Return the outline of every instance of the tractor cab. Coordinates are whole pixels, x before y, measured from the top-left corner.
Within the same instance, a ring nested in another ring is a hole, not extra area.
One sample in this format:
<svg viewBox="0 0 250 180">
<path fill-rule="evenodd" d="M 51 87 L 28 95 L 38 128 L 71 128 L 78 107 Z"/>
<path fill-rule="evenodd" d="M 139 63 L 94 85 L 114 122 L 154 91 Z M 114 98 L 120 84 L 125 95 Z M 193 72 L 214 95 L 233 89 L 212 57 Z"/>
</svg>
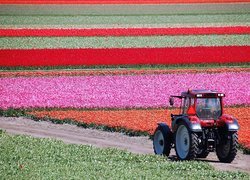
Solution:
<svg viewBox="0 0 250 180">
<path fill-rule="evenodd" d="M 179 115 L 196 116 L 200 119 L 203 120 L 216 120 L 222 115 L 223 107 L 222 99 L 225 95 L 222 93 L 214 91 L 208 90 L 188 90 L 187 92 L 183 92 L 182 91 L 181 96 L 171 96 L 170 99 L 170 105 L 174 106 L 174 98 L 182 99 L 181 100 L 180 111 Z"/>
</svg>

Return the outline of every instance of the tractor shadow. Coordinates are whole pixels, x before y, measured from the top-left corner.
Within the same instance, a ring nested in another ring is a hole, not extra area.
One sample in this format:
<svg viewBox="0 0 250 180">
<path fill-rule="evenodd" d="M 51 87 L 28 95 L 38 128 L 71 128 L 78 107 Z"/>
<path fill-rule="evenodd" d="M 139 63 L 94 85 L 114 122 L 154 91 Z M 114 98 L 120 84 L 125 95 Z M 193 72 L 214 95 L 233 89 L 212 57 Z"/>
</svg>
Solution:
<svg viewBox="0 0 250 180">
<path fill-rule="evenodd" d="M 171 161 L 179 161 L 176 155 L 169 155 L 166 159 L 170 160 Z"/>
<path fill-rule="evenodd" d="M 193 160 L 202 162 L 215 163 L 219 163 L 217 164 L 222 163 L 218 160 L 208 159 L 202 158 L 196 158 Z M 171 155 L 166 158 L 169 160 L 175 162 L 180 161 L 176 155 Z"/>
<path fill-rule="evenodd" d="M 218 160 L 213 160 L 200 158 L 198 158 L 194 160 L 204 162 L 215 163 L 222 163 Z"/>
</svg>

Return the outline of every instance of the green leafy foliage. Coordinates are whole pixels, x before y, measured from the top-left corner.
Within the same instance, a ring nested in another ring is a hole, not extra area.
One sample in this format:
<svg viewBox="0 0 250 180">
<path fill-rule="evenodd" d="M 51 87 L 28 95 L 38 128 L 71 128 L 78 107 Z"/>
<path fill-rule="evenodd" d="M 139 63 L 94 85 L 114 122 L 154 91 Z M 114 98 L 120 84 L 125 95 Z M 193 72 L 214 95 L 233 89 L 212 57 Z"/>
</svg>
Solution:
<svg viewBox="0 0 250 180">
<path fill-rule="evenodd" d="M 44 16 L 40 15 L 34 16 L 26 15 L 28 16 L 7 16 L 1 15 L 0 22 L 1 26 L 6 28 L 15 27 L 22 28 L 20 27 L 31 28 L 53 27 L 55 28 L 66 27 L 70 28 L 83 27 L 137 27 L 135 26 L 142 27 L 156 27 L 162 26 L 166 27 L 183 26 L 204 26 L 243 25 L 241 24 L 248 25 L 249 23 L 250 14 L 192 14 L 188 15 L 184 14 L 182 15 L 133 15 L 127 16 L 117 15 L 109 16 L 111 15 L 93 16 L 89 15 L 77 16 Z"/>
<path fill-rule="evenodd" d="M 25 110 L 23 109 L 16 109 L 10 108 L 5 110 L 1 109 L 0 110 L 0 116 L 9 117 L 17 117 L 24 116 L 25 114 Z"/>
<path fill-rule="evenodd" d="M 66 144 L 60 141 L 45 139 L 38 139 L 25 136 L 12 136 L 2 133 L 0 137 L 0 173 L 2 179 L 79 179 L 162 179 L 160 178 L 169 179 L 225 179 L 249 179 L 249 175 L 241 172 L 233 172 L 217 171 L 206 163 L 197 161 L 183 162 L 176 161 L 176 162 L 168 160 L 164 157 L 152 155 L 138 155 L 123 151 L 109 148 L 107 149 L 100 149 L 89 146 Z"/>
<path fill-rule="evenodd" d="M 197 35 L 183 36 L 155 36 L 117 37 L 0 37 L 0 49 L 30 49 L 34 48 L 38 49 L 51 48 L 130 48 L 135 47 L 139 48 L 148 47 L 186 47 L 209 46 L 230 46 L 234 45 L 239 46 L 250 45 L 250 35 Z"/>
<path fill-rule="evenodd" d="M 250 66 L 250 62 L 246 62 L 244 63 L 218 63 L 214 63 L 210 64 L 206 63 L 200 64 L 183 64 L 163 65 L 153 65 L 148 64 L 142 65 L 113 65 L 107 66 L 109 65 L 104 66 L 100 65 L 96 66 L 40 66 L 38 67 L 34 66 L 24 67 L 20 66 L 14 67 L 9 67 L 1 66 L 0 69 L 1 70 L 7 71 L 12 70 L 52 70 L 71 69 L 78 69 L 76 70 L 83 69 L 101 69 L 110 68 L 111 70 L 120 69 L 145 69 L 186 69 L 197 68 L 201 69 L 214 68 L 221 68 L 225 67 L 230 68 L 238 67 L 245 68 L 249 68 Z"/>
<path fill-rule="evenodd" d="M 239 146 L 239 150 L 240 148 L 242 150 L 244 154 L 249 154 L 250 156 L 250 148 L 245 146 L 245 145 L 240 144 Z"/>
</svg>

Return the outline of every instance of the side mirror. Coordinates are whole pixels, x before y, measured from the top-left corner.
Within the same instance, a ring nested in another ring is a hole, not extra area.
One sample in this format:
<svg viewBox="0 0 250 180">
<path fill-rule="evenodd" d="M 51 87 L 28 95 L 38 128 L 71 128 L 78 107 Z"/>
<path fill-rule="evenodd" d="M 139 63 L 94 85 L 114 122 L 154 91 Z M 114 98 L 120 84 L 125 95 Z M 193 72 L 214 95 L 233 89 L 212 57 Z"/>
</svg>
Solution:
<svg viewBox="0 0 250 180">
<path fill-rule="evenodd" d="M 170 105 L 173 106 L 174 104 L 174 98 L 172 97 L 170 97 L 169 100 Z"/>
</svg>

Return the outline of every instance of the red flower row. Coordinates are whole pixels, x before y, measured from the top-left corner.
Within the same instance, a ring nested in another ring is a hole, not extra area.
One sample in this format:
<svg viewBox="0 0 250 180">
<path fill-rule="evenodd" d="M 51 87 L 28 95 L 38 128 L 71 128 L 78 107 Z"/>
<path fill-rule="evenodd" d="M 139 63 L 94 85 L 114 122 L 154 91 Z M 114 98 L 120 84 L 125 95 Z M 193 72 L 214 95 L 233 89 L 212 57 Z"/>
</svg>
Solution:
<svg viewBox="0 0 250 180">
<path fill-rule="evenodd" d="M 248 0 L 91 0 L 93 1 L 89 0 L 0 0 L 0 4 L 177 4 L 182 3 L 180 4 L 187 3 L 215 3 L 242 2 L 248 2 Z"/>
<path fill-rule="evenodd" d="M 126 65 L 149 64 L 182 64 L 205 63 L 225 63 L 248 62 L 250 61 L 250 46 L 222 46 L 218 47 L 187 47 L 165 48 L 123 48 L 101 49 L 25 49 L 18 49 L 12 50 L 0 49 L 0 66 L 56 66 L 79 65 Z"/>
<path fill-rule="evenodd" d="M 26 37 L 30 36 L 49 37 L 55 37 L 76 36 L 145 36 L 168 35 L 204 35 L 215 34 L 219 35 L 232 34 L 250 34 L 250 27 L 246 26 L 235 26 L 233 27 L 193 27 L 171 28 L 104 28 L 82 29 L 0 29 L 0 37 Z"/>
</svg>

